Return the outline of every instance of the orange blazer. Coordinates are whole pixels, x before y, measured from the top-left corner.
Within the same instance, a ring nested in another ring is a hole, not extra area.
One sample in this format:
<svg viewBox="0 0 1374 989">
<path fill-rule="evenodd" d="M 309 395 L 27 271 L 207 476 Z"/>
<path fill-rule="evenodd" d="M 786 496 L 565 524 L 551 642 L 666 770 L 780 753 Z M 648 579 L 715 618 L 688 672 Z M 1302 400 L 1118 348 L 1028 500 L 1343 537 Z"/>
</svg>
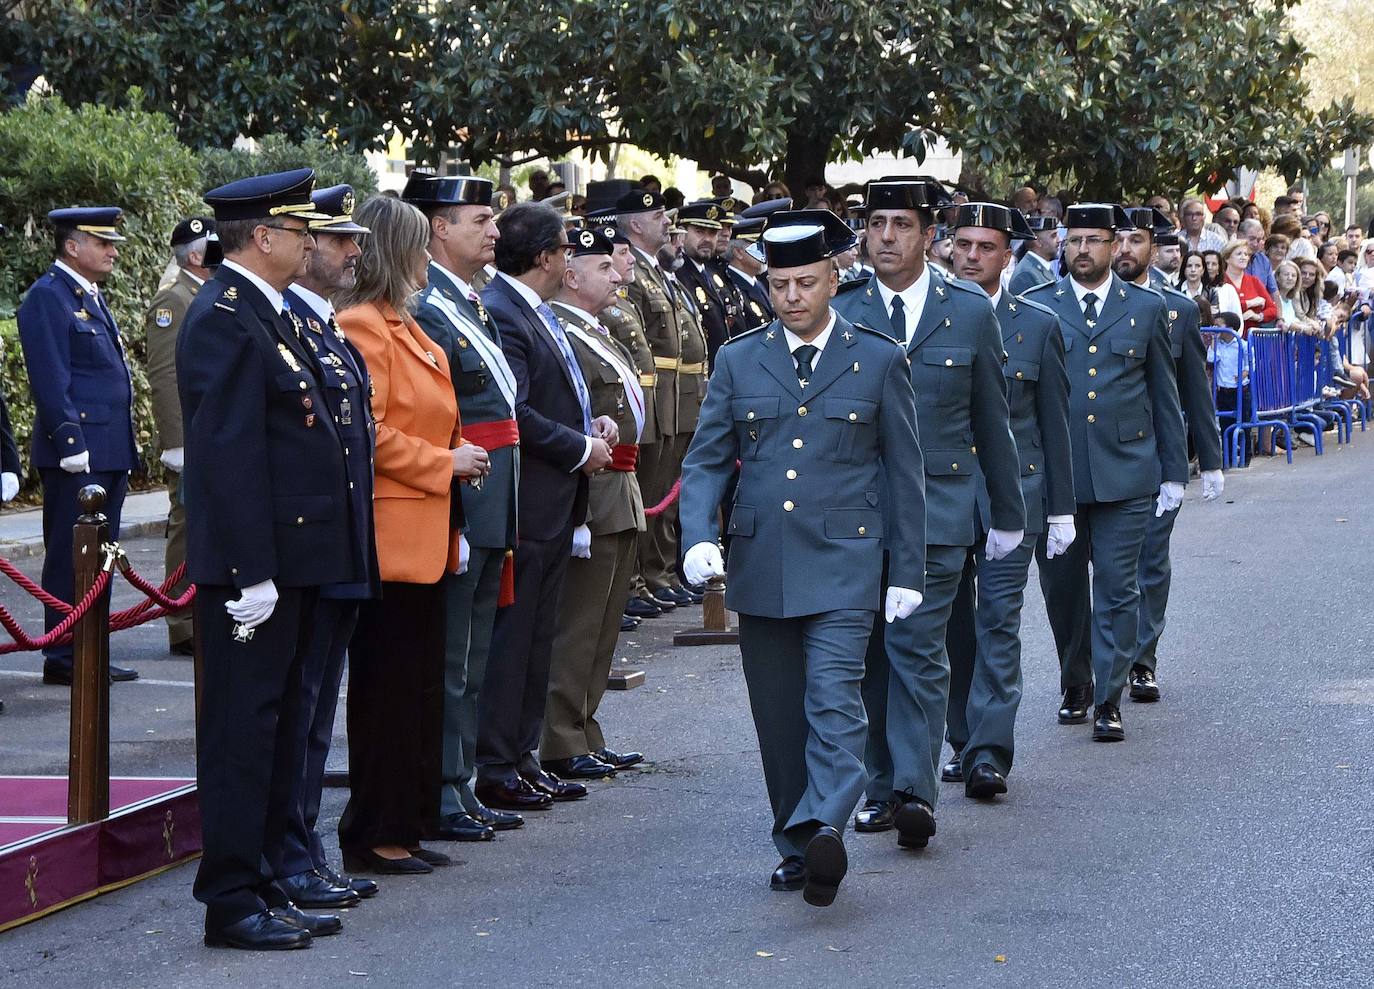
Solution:
<svg viewBox="0 0 1374 989">
<path fill-rule="evenodd" d="M 411 317 L 380 301 L 352 307 L 337 314 L 338 325 L 363 356 L 373 385 L 372 408 L 376 424 L 374 514 L 380 574 L 383 581 L 433 584 L 443 575 L 448 554 L 452 481 L 452 449 L 461 444 L 458 411 L 446 356 Z"/>
</svg>

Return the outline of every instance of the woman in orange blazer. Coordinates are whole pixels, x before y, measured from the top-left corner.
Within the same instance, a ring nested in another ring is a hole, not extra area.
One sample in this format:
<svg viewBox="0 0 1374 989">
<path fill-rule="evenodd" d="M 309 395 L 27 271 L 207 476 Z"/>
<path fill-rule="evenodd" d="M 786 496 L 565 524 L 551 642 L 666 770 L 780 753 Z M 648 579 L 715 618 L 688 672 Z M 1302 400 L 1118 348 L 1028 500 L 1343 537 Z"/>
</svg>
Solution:
<svg viewBox="0 0 1374 989">
<path fill-rule="evenodd" d="M 406 311 L 411 300 L 427 282 L 429 224 L 418 210 L 394 198 L 376 197 L 356 211 L 356 221 L 372 230 L 363 245 L 354 287 L 337 301 L 339 326 L 365 359 L 373 385 L 372 412 L 376 422 L 374 518 L 382 591 L 381 599 L 363 602 L 349 650 L 350 674 L 347 708 L 351 794 L 338 828 L 346 869 L 357 872 L 419 874 L 450 863 L 447 856 L 420 847 L 420 839 L 437 820 L 440 785 L 445 638 L 443 576 L 450 543 L 456 480 L 479 477 L 490 467 L 484 449 L 460 440 L 458 413 L 446 357 Z"/>
</svg>

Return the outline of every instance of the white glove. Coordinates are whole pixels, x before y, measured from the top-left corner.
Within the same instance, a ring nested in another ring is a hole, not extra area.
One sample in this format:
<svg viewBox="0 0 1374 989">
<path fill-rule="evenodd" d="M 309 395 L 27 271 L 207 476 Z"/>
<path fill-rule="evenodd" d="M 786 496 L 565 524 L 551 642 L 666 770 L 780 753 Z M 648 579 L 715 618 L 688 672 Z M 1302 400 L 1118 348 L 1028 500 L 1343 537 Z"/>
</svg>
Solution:
<svg viewBox="0 0 1374 989">
<path fill-rule="evenodd" d="M 575 558 L 591 559 L 591 535 L 589 527 L 582 524 L 574 529 L 571 555 Z"/>
<path fill-rule="evenodd" d="M 1202 494 L 1203 502 L 1214 500 L 1222 495 L 1224 488 L 1224 476 L 1222 470 L 1210 470 L 1201 472 Z"/>
<path fill-rule="evenodd" d="M 990 529 L 986 541 L 986 559 L 991 560 L 999 560 L 1004 558 L 1020 545 L 1024 537 L 1024 530 L 1006 530 Z"/>
<path fill-rule="evenodd" d="M 1076 538 L 1076 529 L 1073 516 L 1069 515 L 1060 517 L 1061 521 L 1049 521 L 1046 548 L 1046 557 L 1051 558 L 1063 554 Z"/>
<path fill-rule="evenodd" d="M 268 620 L 273 612 L 278 599 L 278 593 L 273 580 L 269 579 L 242 589 L 239 600 L 225 602 L 225 609 L 236 622 L 247 629 L 252 629 Z"/>
<path fill-rule="evenodd" d="M 915 590 L 893 586 L 887 589 L 885 609 L 885 621 L 892 624 L 895 620 L 907 618 L 919 607 L 923 600 L 923 595 Z"/>
<path fill-rule="evenodd" d="M 10 501 L 16 496 L 19 490 L 20 484 L 19 478 L 17 474 L 10 472 L 5 472 L 0 475 L 0 501 Z"/>
<path fill-rule="evenodd" d="M 179 474 L 183 470 L 184 464 L 184 448 L 179 448 L 170 449 L 163 451 L 159 458 L 161 463 L 168 469 Z"/>
<path fill-rule="evenodd" d="M 89 473 L 89 451 L 85 451 L 76 455 L 61 458 L 59 462 L 60 468 L 69 473 L 75 474 L 84 472 Z"/>
<path fill-rule="evenodd" d="M 716 543 L 703 541 L 692 546 L 685 555 L 683 563 L 683 575 L 688 584 L 703 585 L 709 576 L 721 576 L 725 574 L 725 568 L 719 547 Z"/>
<path fill-rule="evenodd" d="M 1181 506 L 1184 495 L 1184 487 L 1181 483 L 1165 481 L 1161 484 L 1158 497 L 1155 517 L 1161 517 L 1167 512 L 1176 510 Z"/>
<path fill-rule="evenodd" d="M 470 546 L 467 541 L 465 535 L 460 533 L 458 551 L 458 564 L 456 572 L 457 575 L 462 575 L 466 573 L 468 568 L 470 557 Z"/>
</svg>

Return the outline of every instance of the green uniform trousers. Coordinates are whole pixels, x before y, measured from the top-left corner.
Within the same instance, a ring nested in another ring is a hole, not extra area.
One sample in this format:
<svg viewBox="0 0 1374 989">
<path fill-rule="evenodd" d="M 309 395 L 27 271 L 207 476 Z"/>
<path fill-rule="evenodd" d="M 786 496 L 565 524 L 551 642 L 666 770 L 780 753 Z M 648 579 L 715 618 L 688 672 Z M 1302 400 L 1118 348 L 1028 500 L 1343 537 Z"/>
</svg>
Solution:
<svg viewBox="0 0 1374 989">
<path fill-rule="evenodd" d="M 1176 510 L 1157 518 L 1151 513 L 1140 557 L 1137 576 L 1140 595 L 1138 616 L 1137 651 L 1132 663 L 1155 672 L 1157 666 L 1156 650 L 1164 630 L 1172 575 L 1170 555 L 1171 534 L 1180 511 Z"/>
<path fill-rule="evenodd" d="M 174 475 L 168 486 L 170 505 L 166 533 L 165 560 L 165 575 L 169 576 L 185 562 L 187 547 L 186 512 L 180 496 L 180 475 Z M 166 617 L 170 644 L 175 645 L 192 640 L 194 631 L 192 609 L 188 607 L 178 612 L 169 613 Z M 184 577 L 168 593 L 170 597 L 178 597 L 184 593 L 190 582 Z"/>
</svg>

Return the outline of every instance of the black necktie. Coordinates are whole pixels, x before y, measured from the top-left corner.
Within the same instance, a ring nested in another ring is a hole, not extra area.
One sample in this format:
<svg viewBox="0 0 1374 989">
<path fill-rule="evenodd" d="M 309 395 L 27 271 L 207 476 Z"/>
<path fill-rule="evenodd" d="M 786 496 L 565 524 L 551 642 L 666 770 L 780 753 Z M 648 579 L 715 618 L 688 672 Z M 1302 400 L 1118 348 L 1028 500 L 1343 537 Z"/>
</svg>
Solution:
<svg viewBox="0 0 1374 989">
<path fill-rule="evenodd" d="M 1097 296 L 1093 293 L 1085 293 L 1083 297 L 1083 311 L 1085 319 L 1090 325 L 1098 318 L 1097 301 Z"/>
<path fill-rule="evenodd" d="M 904 306 L 900 296 L 894 295 L 892 299 L 890 320 L 896 339 L 904 344 L 907 338 Z"/>
<path fill-rule="evenodd" d="M 804 388 L 813 374 L 812 362 L 820 351 L 814 346 L 805 343 L 792 352 L 797 365 L 797 372 L 800 383 Z"/>
</svg>

